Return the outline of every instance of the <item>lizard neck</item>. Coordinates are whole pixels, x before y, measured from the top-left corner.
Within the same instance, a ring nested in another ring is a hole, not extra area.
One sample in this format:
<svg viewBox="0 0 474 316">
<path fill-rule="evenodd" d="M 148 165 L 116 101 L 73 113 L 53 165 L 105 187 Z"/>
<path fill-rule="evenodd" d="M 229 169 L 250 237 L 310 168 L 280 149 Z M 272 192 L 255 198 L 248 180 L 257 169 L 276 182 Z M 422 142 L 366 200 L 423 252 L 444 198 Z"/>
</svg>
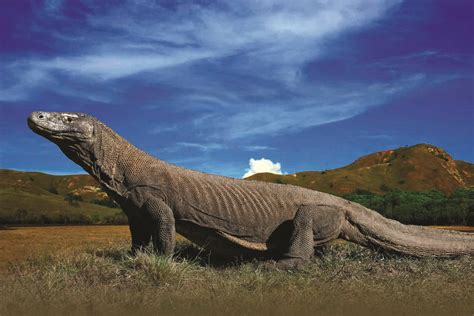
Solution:
<svg viewBox="0 0 474 316">
<path fill-rule="evenodd" d="M 85 169 L 93 176 L 94 176 L 108 193 L 117 196 L 123 196 L 126 190 L 124 182 L 126 170 L 122 161 L 127 160 L 139 150 L 104 124 L 97 122 L 95 128 L 95 139 L 91 154 L 91 162 L 90 170 Z"/>
<path fill-rule="evenodd" d="M 138 185 L 145 184 L 145 176 L 147 175 L 142 172 L 143 166 L 160 165 L 162 170 L 166 169 L 166 164 L 140 150 L 113 131 L 113 130 L 101 123 L 97 123 L 96 130 L 96 139 L 93 146 L 92 155 L 92 162 L 89 173 L 95 177 L 101 184 L 106 191 L 115 198 L 121 198 L 126 197 L 127 193 L 133 186 Z"/>
</svg>

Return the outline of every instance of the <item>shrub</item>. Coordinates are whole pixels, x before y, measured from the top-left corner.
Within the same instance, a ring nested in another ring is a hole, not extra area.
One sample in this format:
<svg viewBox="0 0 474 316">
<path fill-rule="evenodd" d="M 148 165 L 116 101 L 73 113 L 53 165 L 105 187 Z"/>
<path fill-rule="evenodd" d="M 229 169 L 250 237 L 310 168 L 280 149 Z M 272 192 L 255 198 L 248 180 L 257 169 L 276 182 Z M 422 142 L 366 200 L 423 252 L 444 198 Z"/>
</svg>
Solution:
<svg viewBox="0 0 474 316">
<path fill-rule="evenodd" d="M 92 203 L 112 208 L 118 208 L 120 207 L 116 202 L 109 198 L 104 198 L 106 199 L 95 199 L 90 202 Z"/>
<path fill-rule="evenodd" d="M 52 183 L 50 183 L 47 190 L 51 193 L 57 195 L 58 193 L 56 186 Z"/>
<path fill-rule="evenodd" d="M 75 207 L 79 207 L 79 201 L 83 201 L 82 197 L 78 195 L 76 195 L 72 193 L 67 193 L 69 194 L 66 194 L 64 199 L 66 202 L 67 200 L 69 204 Z"/>
</svg>

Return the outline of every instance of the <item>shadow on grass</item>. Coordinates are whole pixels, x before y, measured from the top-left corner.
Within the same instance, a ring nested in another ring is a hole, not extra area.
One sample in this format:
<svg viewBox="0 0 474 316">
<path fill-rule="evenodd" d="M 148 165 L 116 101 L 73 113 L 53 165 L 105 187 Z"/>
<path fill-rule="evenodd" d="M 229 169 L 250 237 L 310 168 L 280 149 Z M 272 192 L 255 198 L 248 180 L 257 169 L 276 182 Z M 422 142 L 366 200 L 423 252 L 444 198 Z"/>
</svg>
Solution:
<svg viewBox="0 0 474 316">
<path fill-rule="evenodd" d="M 271 259 L 275 260 L 277 257 L 271 255 L 258 257 L 228 257 L 220 256 L 208 250 L 199 247 L 188 241 L 179 241 L 176 246 L 175 252 L 172 258 L 178 262 L 189 262 L 204 267 L 210 267 L 219 269 L 223 269 L 231 267 L 237 267 L 243 264 L 250 263 L 257 265 L 261 264 L 265 261 Z M 381 251 L 371 250 L 357 245 L 345 243 L 332 243 L 316 248 L 313 260 L 317 261 L 322 259 L 326 261 L 331 260 L 344 260 L 355 261 L 360 260 L 379 261 L 399 257 L 398 255 L 386 253 Z M 108 249 L 91 249 L 86 252 L 98 257 L 111 259 L 116 262 L 121 262 L 134 256 L 128 248 L 119 247 Z M 149 246 L 140 251 L 149 255 L 157 255 L 150 244 Z"/>
<path fill-rule="evenodd" d="M 265 260 L 267 258 L 261 258 L 225 257 L 214 254 L 207 250 L 199 247 L 189 242 L 183 241 L 185 242 L 178 242 L 172 258 L 178 262 L 185 262 L 183 261 L 191 262 L 203 267 L 222 268 L 235 267 L 245 263 L 253 262 L 256 263 L 259 261 Z M 134 256 L 129 249 L 121 248 L 115 248 L 111 249 L 91 249 L 86 252 L 88 253 L 103 258 L 107 258 L 116 262 L 120 262 L 128 259 Z M 151 246 L 149 246 L 140 251 L 152 255 L 157 255 Z"/>
<path fill-rule="evenodd" d="M 229 257 L 221 256 L 210 251 L 196 246 L 193 244 L 188 242 L 177 244 L 176 250 L 174 256 L 178 261 L 182 260 L 189 261 L 193 262 L 201 266 L 217 268 L 221 268 L 236 267 L 246 263 L 253 263 L 258 264 L 258 263 L 269 259 L 269 257 Z"/>
<path fill-rule="evenodd" d="M 312 262 L 326 264 L 330 262 L 337 264 L 344 262 L 384 263 L 394 261 L 405 261 L 410 260 L 414 262 L 420 261 L 420 258 L 415 258 L 392 253 L 375 248 L 372 249 L 363 247 L 352 243 L 341 241 L 337 241 L 316 247 Z M 191 263 L 203 267 L 209 267 L 218 269 L 235 268 L 247 263 L 265 267 L 265 261 L 270 259 L 277 260 L 279 257 L 270 255 L 258 257 L 227 257 L 221 256 L 203 248 L 201 248 L 186 240 L 177 241 L 177 243 L 173 257 L 173 261 Z M 86 252 L 91 255 L 112 260 L 117 263 L 129 260 L 134 256 L 130 251 L 128 247 L 121 246 L 107 249 L 91 249 Z M 158 256 L 150 243 L 148 247 L 144 248 L 141 252 L 151 256 Z"/>
</svg>

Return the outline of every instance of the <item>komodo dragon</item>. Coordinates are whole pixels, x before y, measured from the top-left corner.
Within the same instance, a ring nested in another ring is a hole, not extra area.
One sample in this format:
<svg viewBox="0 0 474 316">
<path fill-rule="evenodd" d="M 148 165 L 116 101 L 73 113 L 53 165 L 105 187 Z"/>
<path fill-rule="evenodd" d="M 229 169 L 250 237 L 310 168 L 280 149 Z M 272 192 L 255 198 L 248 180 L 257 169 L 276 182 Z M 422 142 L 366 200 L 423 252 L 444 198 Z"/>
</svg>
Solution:
<svg viewBox="0 0 474 316">
<path fill-rule="evenodd" d="M 58 145 L 65 155 L 82 167 L 98 181 L 108 195 L 120 205 L 128 217 L 132 242 L 132 252 L 145 246 L 152 240 L 155 251 L 168 256 L 174 252 L 176 231 L 193 242 L 215 253 L 226 256 L 255 256 L 276 258 L 278 267 L 292 267 L 305 263 L 313 256 L 315 247 L 340 238 L 362 245 L 414 256 L 433 256 L 446 257 L 474 253 L 474 235 L 403 224 L 383 217 L 377 213 L 360 205 L 332 195 L 295 186 L 243 180 L 208 174 L 179 167 L 155 158 L 136 148 L 94 117 L 82 113 L 60 112 L 33 112 L 28 119 L 28 124 L 33 131 Z"/>
</svg>

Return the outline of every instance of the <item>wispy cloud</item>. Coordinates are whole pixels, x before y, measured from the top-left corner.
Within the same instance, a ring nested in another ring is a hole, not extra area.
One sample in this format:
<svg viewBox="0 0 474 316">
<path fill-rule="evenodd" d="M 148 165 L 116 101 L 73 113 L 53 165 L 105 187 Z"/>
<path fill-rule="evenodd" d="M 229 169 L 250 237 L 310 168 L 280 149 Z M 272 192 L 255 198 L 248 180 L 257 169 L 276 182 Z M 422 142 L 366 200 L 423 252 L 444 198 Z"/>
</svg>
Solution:
<svg viewBox="0 0 474 316">
<path fill-rule="evenodd" d="M 378 2 L 355 0 L 351 1 L 300 1 L 296 2 L 276 1 L 241 1 L 222 4 L 205 4 L 182 3 L 171 7 L 164 2 L 146 1 L 126 1 L 120 5 L 105 9 L 90 3 L 85 27 L 74 30 L 74 36 L 54 30 L 55 38 L 67 45 L 74 41 L 81 41 L 81 50 L 48 58 L 30 58 L 23 60 L 30 65 L 31 71 L 54 72 L 58 71 L 73 77 L 81 76 L 94 80 L 112 80 L 147 72 L 157 73 L 160 69 L 209 60 L 220 63 L 226 58 L 234 58 L 225 62 L 230 72 L 244 74 L 251 72 L 254 77 L 270 75 L 282 82 L 293 82 L 298 79 L 301 65 L 321 53 L 325 41 L 340 33 L 370 24 L 399 2 L 398 0 Z M 59 16 L 62 1 L 50 0 L 45 2 L 44 9 L 45 13 L 55 12 L 58 20 L 67 18 Z"/>
<path fill-rule="evenodd" d="M 132 82 L 166 88 L 168 104 L 153 102 L 160 105 L 140 104 L 151 109 L 174 108 L 178 111 L 192 113 L 194 119 L 181 122 L 190 131 L 199 131 L 209 144 L 181 143 L 167 150 L 180 150 L 184 148 L 207 151 L 224 149 L 219 142 L 263 135 L 275 135 L 347 119 L 384 102 L 391 96 L 407 89 L 409 85 L 422 80 L 404 79 L 391 82 L 363 84 L 351 83 L 323 86 L 307 79 L 303 71 L 307 63 L 324 56 L 327 45 L 340 35 L 370 26 L 401 1 L 354 0 L 350 1 L 231 1 L 221 4 L 178 3 L 174 5 L 153 1 L 127 1 L 113 7 L 88 4 L 88 14 L 82 28 L 62 32 L 55 29 L 54 38 L 68 48 L 76 39 L 81 45 L 78 51 L 61 50 L 49 57 L 24 57 L 12 64 L 3 64 L 2 69 L 17 79 L 6 83 L 0 90 L 0 100 L 24 100 L 39 87 L 45 92 L 60 85 L 65 89 L 55 89 L 55 93 L 114 103 L 130 104 L 135 101 L 136 93 L 127 94 Z M 45 3 L 44 12 L 54 12 L 54 19 L 68 19 L 61 15 L 63 2 L 51 0 Z M 173 126 L 148 128 L 150 133 L 177 132 Z M 257 147 L 249 147 L 244 150 L 264 150 Z"/>
<path fill-rule="evenodd" d="M 169 126 L 158 126 L 151 129 L 150 132 L 152 134 L 156 134 L 173 132 L 177 131 L 179 129 L 177 125 L 173 125 Z"/>
<path fill-rule="evenodd" d="M 423 83 L 426 75 L 417 74 L 393 82 L 372 84 L 373 85 L 354 84 L 338 87 L 321 87 L 299 92 L 299 96 L 290 99 L 268 100 L 257 103 L 244 103 L 236 110 L 230 107 L 227 111 L 220 109 L 212 115 L 208 115 L 204 118 L 199 118 L 201 128 L 205 129 L 209 126 L 218 127 L 209 132 L 210 137 L 214 139 L 233 139 L 246 138 L 264 135 L 275 135 L 287 132 L 295 132 L 306 128 L 343 120 L 359 114 L 374 106 L 383 104 L 395 95 L 399 95 L 407 92 Z"/>
<path fill-rule="evenodd" d="M 248 151 L 256 151 L 271 150 L 275 150 L 275 148 L 274 147 L 258 145 L 250 145 L 246 146 L 242 146 L 241 148 Z"/>
<path fill-rule="evenodd" d="M 146 72 L 155 71 L 164 68 L 172 67 L 202 59 L 212 57 L 212 53 L 202 51 L 183 50 L 167 54 L 149 54 L 139 53 L 119 54 L 110 52 L 101 54 L 92 54 L 76 57 L 60 57 L 50 60 L 32 62 L 33 67 L 47 71 L 61 70 L 67 74 L 77 76 L 77 75 L 86 76 L 98 80 L 110 80 L 133 75 L 142 72 Z"/>
<path fill-rule="evenodd" d="M 16 101 L 28 99 L 31 93 L 41 85 L 46 84 L 50 84 L 54 79 L 44 70 L 34 67 L 32 68 L 19 65 L 15 63 L 11 65 L 5 65 L 7 64 L 0 65 L 0 69 L 3 68 L 3 73 L 10 75 L 9 81 L 0 79 L 0 101 Z"/>
<path fill-rule="evenodd" d="M 63 0 L 46 0 L 44 3 L 44 8 L 47 13 L 54 13 L 58 12 L 61 8 L 63 3 Z"/>
<path fill-rule="evenodd" d="M 360 66 L 364 68 L 372 70 L 375 69 L 380 70 L 394 74 L 406 72 L 407 68 L 419 67 L 423 67 L 428 64 L 433 66 L 433 70 L 436 69 L 436 65 L 447 62 L 454 63 L 460 65 L 472 65 L 473 56 L 467 54 L 455 53 L 449 52 L 451 53 L 442 52 L 435 50 L 425 50 L 417 52 L 380 58 L 369 63 Z M 462 72 L 457 73 L 450 73 L 450 78 L 461 77 Z M 471 75 L 471 70 L 466 70 L 467 75 Z M 442 76 L 446 78 L 446 75 Z"/>
<path fill-rule="evenodd" d="M 368 139 L 379 140 L 390 140 L 394 138 L 394 136 L 386 134 L 373 134 L 371 135 L 367 134 L 364 134 L 360 135 L 360 137 Z"/>
<path fill-rule="evenodd" d="M 230 149 L 236 149 L 248 151 L 262 151 L 275 150 L 274 147 L 258 145 L 251 145 L 235 146 L 225 145 L 221 143 L 216 143 L 212 142 L 208 143 L 181 142 L 178 142 L 173 145 L 168 147 L 163 148 L 158 152 L 163 153 L 173 153 L 178 152 L 184 150 L 194 150 L 205 153 Z M 176 161 L 184 162 L 180 159 Z M 183 161 L 188 162 L 187 159 Z M 194 156 L 193 161 L 196 159 Z M 200 161 L 203 158 L 199 158 Z"/>
<path fill-rule="evenodd" d="M 208 152 L 213 151 L 226 149 L 227 147 L 228 146 L 222 144 L 216 143 L 202 143 L 182 142 L 177 142 L 176 144 L 170 147 L 163 148 L 160 152 L 176 152 L 185 149 L 189 149 L 196 150 L 204 152 Z"/>
</svg>

